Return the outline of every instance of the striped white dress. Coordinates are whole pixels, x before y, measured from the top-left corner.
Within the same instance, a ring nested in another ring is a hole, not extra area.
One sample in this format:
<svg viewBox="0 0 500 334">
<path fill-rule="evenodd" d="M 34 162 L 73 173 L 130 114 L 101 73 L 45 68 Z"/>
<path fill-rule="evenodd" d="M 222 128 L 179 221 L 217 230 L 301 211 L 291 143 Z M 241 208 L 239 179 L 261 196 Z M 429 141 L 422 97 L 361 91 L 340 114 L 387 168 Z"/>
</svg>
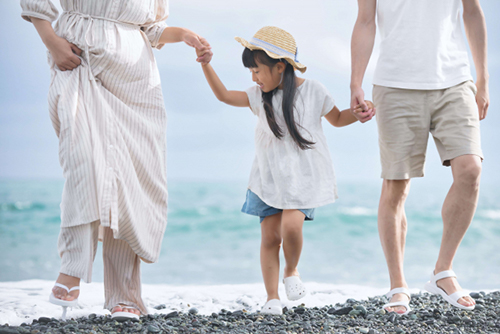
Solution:
<svg viewBox="0 0 500 334">
<path fill-rule="evenodd" d="M 101 225 L 112 229 L 115 238 L 124 240 L 145 262 L 155 262 L 158 258 L 167 220 L 166 143 L 166 116 L 159 75 L 152 48 L 160 48 L 159 39 L 166 26 L 165 21 L 168 15 L 168 0 L 61 0 L 63 11 L 55 26 L 55 33 L 85 51 L 82 55 L 82 64 L 72 71 L 60 71 L 49 56 L 52 78 L 48 95 L 50 116 L 59 141 L 59 157 L 65 179 L 61 208 L 62 227 L 78 226 L 100 220 Z M 30 16 L 53 22 L 60 15 L 50 0 L 21 0 L 22 17 L 30 22 Z"/>
</svg>

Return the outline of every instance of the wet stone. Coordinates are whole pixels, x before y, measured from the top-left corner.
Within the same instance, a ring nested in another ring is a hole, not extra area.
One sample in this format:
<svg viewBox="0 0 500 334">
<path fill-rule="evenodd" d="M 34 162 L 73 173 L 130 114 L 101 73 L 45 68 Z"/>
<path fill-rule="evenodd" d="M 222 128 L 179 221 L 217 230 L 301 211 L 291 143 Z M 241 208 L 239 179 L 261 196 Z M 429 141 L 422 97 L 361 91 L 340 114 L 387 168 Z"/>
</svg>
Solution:
<svg viewBox="0 0 500 334">
<path fill-rule="evenodd" d="M 148 332 L 153 333 L 159 333 L 161 331 L 159 327 L 155 325 L 149 325 L 147 329 L 148 329 Z"/>
<path fill-rule="evenodd" d="M 176 317 L 180 316 L 178 315 L 180 314 L 176 311 L 172 311 L 174 312 L 168 313 L 165 317 L 166 319 Z"/>
</svg>

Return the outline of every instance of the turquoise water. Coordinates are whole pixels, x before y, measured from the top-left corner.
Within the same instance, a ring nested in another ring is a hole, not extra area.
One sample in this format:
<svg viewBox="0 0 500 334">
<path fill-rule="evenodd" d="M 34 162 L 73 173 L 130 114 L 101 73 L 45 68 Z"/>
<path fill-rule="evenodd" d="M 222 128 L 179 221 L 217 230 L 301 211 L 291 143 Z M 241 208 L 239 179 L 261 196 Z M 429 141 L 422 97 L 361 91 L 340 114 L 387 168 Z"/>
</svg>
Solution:
<svg viewBox="0 0 500 334">
<path fill-rule="evenodd" d="M 261 282 L 259 258 L 260 230 L 258 218 L 242 214 L 240 210 L 245 197 L 246 182 L 229 182 L 211 183 L 170 181 L 169 186 L 169 219 L 159 263 L 142 266 L 143 282 L 171 284 L 224 284 Z M 339 183 L 339 202 L 317 209 L 315 221 L 304 224 L 304 249 L 299 268 L 304 280 L 338 284 L 355 284 L 384 287 L 388 284 L 387 271 L 377 232 L 377 209 L 380 185 L 376 182 L 372 184 L 350 183 Z M 34 278 L 53 279 L 57 276 L 59 261 L 57 250 L 57 240 L 59 229 L 59 203 L 63 185 L 62 181 L 17 180 L 13 181 L 2 180 L 0 184 L 0 254 L 0 281 L 14 281 Z M 500 289 L 500 194 L 494 185 L 483 185 L 477 213 L 457 255 L 454 266 L 463 286 L 470 289 Z M 414 183 L 406 208 L 409 224 L 405 270 L 410 287 L 421 288 L 431 272 L 438 253 L 442 229 L 440 207 L 446 193 L 446 185 L 426 188 Z M 102 281 L 102 265 L 101 254 L 97 255 L 94 270 L 94 281 Z"/>
</svg>

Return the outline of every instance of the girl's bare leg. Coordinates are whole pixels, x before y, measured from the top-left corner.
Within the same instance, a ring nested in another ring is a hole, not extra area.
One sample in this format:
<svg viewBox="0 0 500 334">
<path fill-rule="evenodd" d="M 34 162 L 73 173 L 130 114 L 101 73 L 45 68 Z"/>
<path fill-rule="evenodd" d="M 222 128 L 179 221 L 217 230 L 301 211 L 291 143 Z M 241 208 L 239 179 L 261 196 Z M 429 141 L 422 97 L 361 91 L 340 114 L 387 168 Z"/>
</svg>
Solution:
<svg viewBox="0 0 500 334">
<path fill-rule="evenodd" d="M 282 212 L 274 215 L 266 217 L 261 224 L 262 239 L 261 240 L 261 253 L 260 251 L 261 266 L 264 282 L 268 297 L 268 301 L 272 299 L 279 299 L 278 291 L 279 279 L 279 270 L 280 266 L 279 261 L 279 254 L 281 246 L 281 222 Z"/>
<path fill-rule="evenodd" d="M 303 238 L 302 229 L 305 216 L 300 210 L 283 210 L 281 221 L 281 233 L 283 240 L 283 247 L 286 264 L 285 269 L 284 277 L 294 276 L 298 275 L 297 267 L 301 254 L 303 243 Z"/>
</svg>

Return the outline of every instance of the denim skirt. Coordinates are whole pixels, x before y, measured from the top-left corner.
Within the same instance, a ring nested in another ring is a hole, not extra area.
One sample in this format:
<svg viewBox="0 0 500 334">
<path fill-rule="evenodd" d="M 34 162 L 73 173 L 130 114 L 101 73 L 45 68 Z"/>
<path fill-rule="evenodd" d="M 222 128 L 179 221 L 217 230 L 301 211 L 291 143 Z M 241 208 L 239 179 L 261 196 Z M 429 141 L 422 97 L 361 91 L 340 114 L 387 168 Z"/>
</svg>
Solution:
<svg viewBox="0 0 500 334">
<path fill-rule="evenodd" d="M 247 191 L 245 204 L 244 203 L 241 211 L 248 214 L 258 216 L 260 217 L 261 224 L 265 217 L 279 213 L 284 210 L 272 207 L 268 205 L 264 202 L 254 193 L 249 189 Z M 302 212 L 305 216 L 305 220 L 314 220 L 314 213 L 315 209 L 296 209 Z"/>
</svg>

